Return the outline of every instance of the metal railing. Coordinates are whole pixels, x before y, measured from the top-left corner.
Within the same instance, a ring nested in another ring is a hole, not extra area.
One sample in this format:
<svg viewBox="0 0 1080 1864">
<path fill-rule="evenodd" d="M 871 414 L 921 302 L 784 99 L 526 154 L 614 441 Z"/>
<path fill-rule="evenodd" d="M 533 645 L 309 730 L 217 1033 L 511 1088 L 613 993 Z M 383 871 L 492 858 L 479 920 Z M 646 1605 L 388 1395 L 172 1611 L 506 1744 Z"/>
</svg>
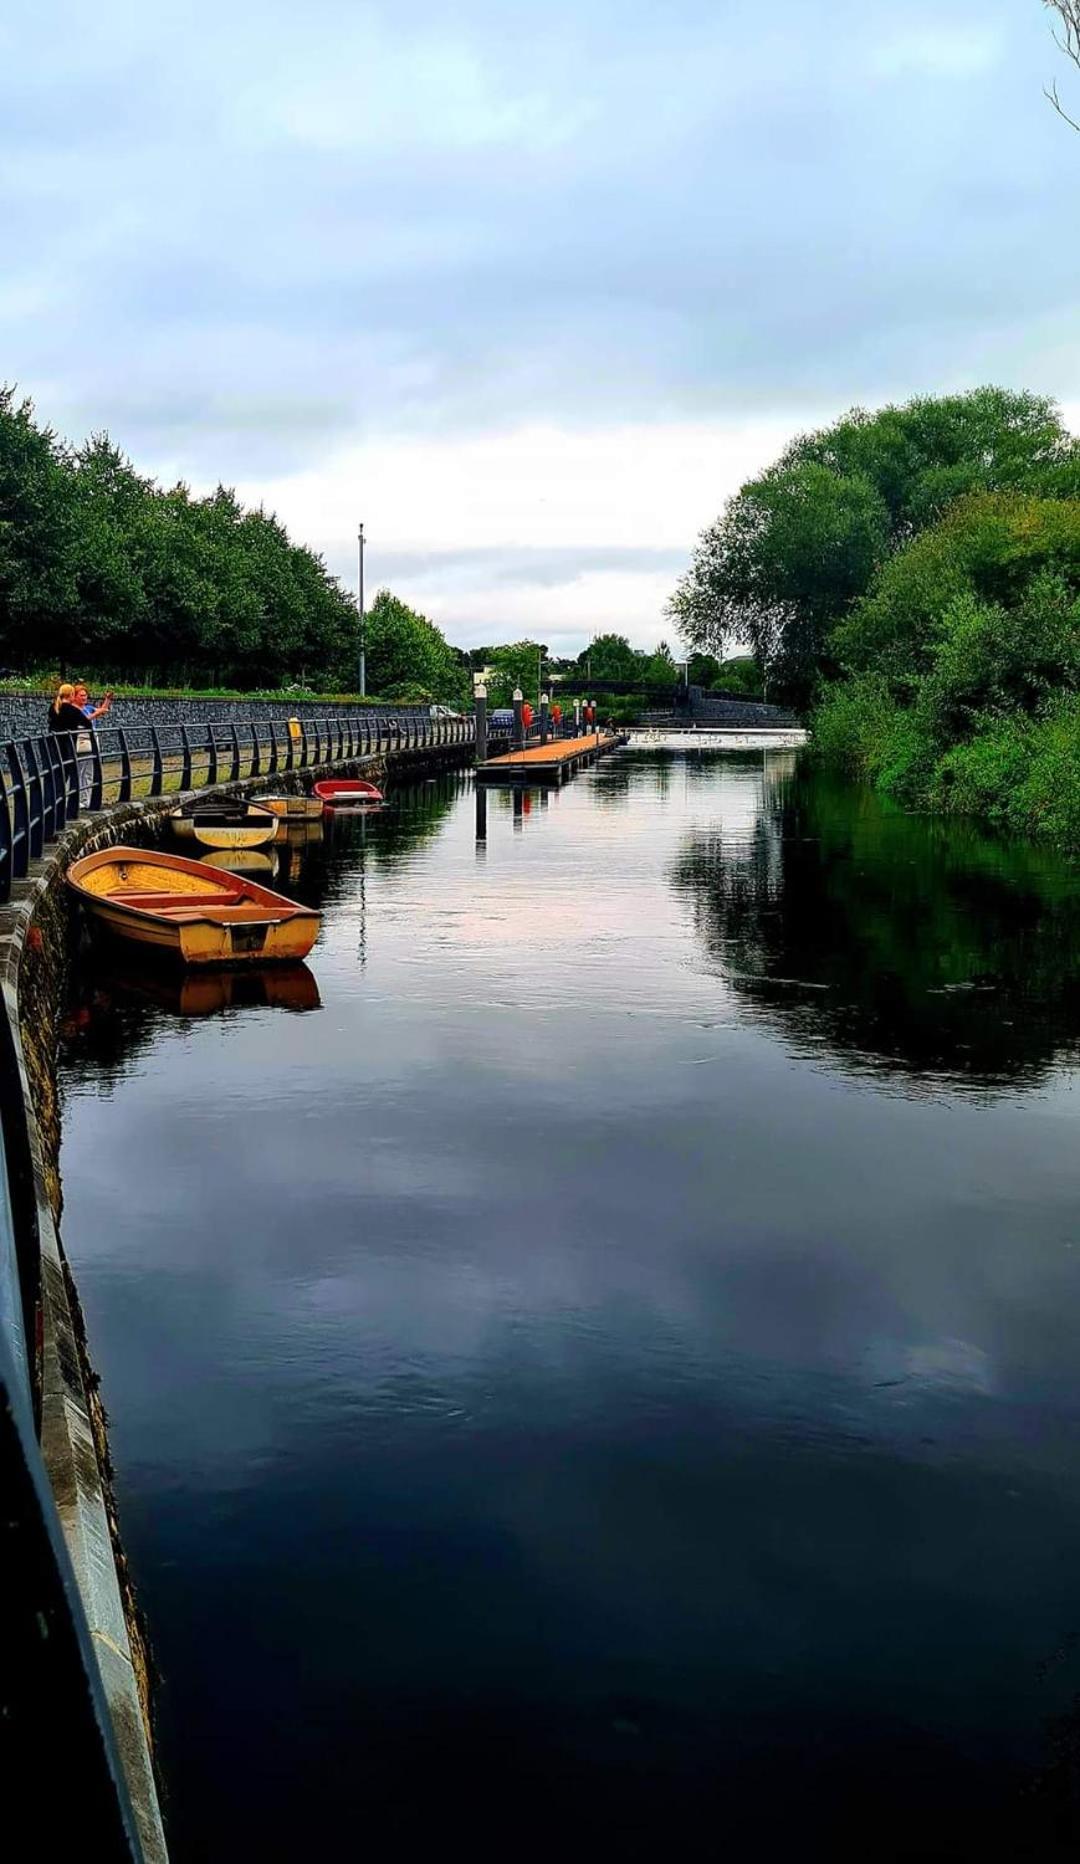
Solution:
<svg viewBox="0 0 1080 1864">
<path fill-rule="evenodd" d="M 475 720 L 403 713 L 401 718 L 344 713 L 322 718 L 111 727 L 75 734 L 45 734 L 0 742 L 0 902 L 10 900 L 13 882 L 26 876 L 31 864 L 80 812 L 226 783 L 282 775 L 392 752 L 471 744 L 475 741 Z"/>
</svg>

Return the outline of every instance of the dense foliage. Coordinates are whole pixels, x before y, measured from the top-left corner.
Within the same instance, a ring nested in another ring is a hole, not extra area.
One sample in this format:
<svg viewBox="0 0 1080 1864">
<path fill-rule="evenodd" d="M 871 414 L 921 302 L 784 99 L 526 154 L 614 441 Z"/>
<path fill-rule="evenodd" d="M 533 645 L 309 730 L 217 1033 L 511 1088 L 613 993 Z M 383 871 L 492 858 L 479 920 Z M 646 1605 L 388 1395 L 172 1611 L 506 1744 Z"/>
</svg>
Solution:
<svg viewBox="0 0 1080 1864">
<path fill-rule="evenodd" d="M 831 649 L 845 672 L 827 686 L 814 718 L 816 743 L 823 752 L 915 806 L 983 814 L 1018 831 L 1045 833 L 1063 845 L 1080 849 L 1080 499 L 1053 500 L 1014 493 L 964 498 L 938 524 L 916 538 L 884 567 L 873 587 L 834 631 Z"/>
<path fill-rule="evenodd" d="M 44 668 L 176 685 L 278 686 L 295 678 L 329 689 L 355 685 L 357 626 L 355 604 L 314 552 L 291 542 L 280 522 L 262 510 L 245 510 L 225 487 L 197 498 L 182 483 L 166 490 L 141 476 L 104 435 L 72 449 L 36 422 L 31 404 L 0 387 L 0 662 L 10 670 Z"/>
<path fill-rule="evenodd" d="M 828 430 L 797 439 L 775 466 L 744 487 L 705 537 L 671 604 L 690 643 L 701 650 L 748 638 L 769 677 L 770 691 L 813 706 L 817 749 L 914 807 L 981 813 L 1018 831 L 1045 833 L 1063 845 L 1080 848 L 1080 452 L 1051 401 L 991 388 L 845 418 Z"/>
<path fill-rule="evenodd" d="M 670 608 L 689 647 L 716 654 L 733 645 L 750 644 L 767 677 L 771 693 L 805 704 L 821 672 L 834 670 L 831 630 L 872 583 L 886 560 L 966 494 L 1015 489 L 1056 497 L 1080 495 L 1080 453 L 1051 401 L 1035 395 L 987 387 L 965 395 L 920 399 L 872 414 L 856 409 L 830 428 L 796 438 L 774 466 L 744 485 L 700 540 L 689 570 L 675 591 Z"/>
<path fill-rule="evenodd" d="M 368 688 L 388 699 L 408 700 L 424 698 L 463 704 L 469 696 L 470 682 L 463 655 L 449 645 L 434 623 L 409 607 L 385 588 L 378 592 L 365 618 L 365 640 Z"/>
</svg>

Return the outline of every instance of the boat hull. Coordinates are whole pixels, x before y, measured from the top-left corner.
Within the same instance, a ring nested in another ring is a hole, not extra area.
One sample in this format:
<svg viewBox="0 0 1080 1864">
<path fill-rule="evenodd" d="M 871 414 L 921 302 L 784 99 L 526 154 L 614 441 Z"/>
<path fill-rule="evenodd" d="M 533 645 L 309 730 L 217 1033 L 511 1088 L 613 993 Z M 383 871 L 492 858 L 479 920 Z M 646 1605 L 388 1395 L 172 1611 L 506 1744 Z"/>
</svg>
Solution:
<svg viewBox="0 0 1080 1864">
<path fill-rule="evenodd" d="M 73 865 L 67 880 L 97 927 L 114 937 L 191 966 L 293 962 L 305 958 L 316 940 L 321 916 L 241 876 L 226 875 L 204 863 L 144 850 L 117 848 L 84 858 Z"/>
<path fill-rule="evenodd" d="M 380 805 L 384 802 L 383 793 L 371 782 L 361 779 L 326 779 L 314 784 L 314 794 L 319 797 L 325 810 L 336 811 L 344 809 L 367 808 Z"/>
</svg>

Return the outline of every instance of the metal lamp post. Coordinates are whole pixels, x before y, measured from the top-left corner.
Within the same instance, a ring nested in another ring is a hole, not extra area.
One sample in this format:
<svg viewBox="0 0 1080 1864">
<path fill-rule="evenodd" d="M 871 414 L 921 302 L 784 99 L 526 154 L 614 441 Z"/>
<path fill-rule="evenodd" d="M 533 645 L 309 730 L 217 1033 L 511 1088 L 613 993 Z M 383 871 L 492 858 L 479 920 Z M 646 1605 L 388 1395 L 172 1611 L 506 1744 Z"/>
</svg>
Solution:
<svg viewBox="0 0 1080 1864">
<path fill-rule="evenodd" d="M 359 693 L 362 698 L 366 696 L 366 637 L 364 583 L 364 555 L 365 547 L 364 526 L 361 522 L 358 529 L 358 614 L 359 636 Z"/>
</svg>

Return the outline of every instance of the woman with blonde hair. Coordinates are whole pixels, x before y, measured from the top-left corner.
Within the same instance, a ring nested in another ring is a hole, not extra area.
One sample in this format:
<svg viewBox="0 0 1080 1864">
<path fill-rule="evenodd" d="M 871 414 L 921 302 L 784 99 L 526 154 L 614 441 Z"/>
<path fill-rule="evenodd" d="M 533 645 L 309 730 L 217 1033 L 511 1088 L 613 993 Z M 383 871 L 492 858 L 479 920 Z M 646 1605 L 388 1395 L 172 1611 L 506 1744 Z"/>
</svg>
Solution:
<svg viewBox="0 0 1080 1864">
<path fill-rule="evenodd" d="M 87 720 L 75 701 L 75 686 L 66 682 L 60 684 L 55 697 L 49 708 L 47 728 L 50 733 L 80 733 L 86 730 Z"/>
<path fill-rule="evenodd" d="M 79 780 L 79 807 L 85 808 L 90 801 L 93 765 L 92 751 L 93 747 L 91 723 L 77 701 L 78 688 L 66 682 L 61 684 L 49 709 L 47 728 L 50 733 L 71 735 L 74 739 L 73 748 L 76 754 Z"/>
</svg>

